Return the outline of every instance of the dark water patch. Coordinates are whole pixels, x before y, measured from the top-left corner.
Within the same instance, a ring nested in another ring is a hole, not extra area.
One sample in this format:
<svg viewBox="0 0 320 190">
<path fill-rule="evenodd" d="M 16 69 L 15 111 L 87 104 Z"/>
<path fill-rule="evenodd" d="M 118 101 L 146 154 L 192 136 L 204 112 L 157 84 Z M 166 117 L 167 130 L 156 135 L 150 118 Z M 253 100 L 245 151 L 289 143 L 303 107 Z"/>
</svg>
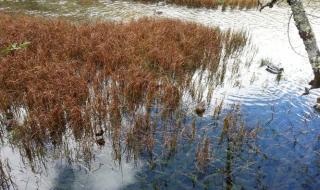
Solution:
<svg viewBox="0 0 320 190">
<path fill-rule="evenodd" d="M 75 172 L 73 168 L 67 166 L 62 169 L 59 169 L 59 173 L 56 179 L 55 180 L 55 186 L 52 188 L 55 190 L 64 190 L 73 189 L 73 185 L 74 185 L 76 179 L 75 176 Z"/>
</svg>

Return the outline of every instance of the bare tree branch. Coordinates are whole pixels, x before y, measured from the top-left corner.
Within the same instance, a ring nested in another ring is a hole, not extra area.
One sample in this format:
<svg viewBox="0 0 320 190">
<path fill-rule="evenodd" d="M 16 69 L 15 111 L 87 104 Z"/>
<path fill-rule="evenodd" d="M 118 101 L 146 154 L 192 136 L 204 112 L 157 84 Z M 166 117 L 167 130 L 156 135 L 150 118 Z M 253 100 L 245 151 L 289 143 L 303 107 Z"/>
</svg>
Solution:
<svg viewBox="0 0 320 190">
<path fill-rule="evenodd" d="M 259 10 L 260 12 L 266 7 L 272 8 L 279 0 L 271 0 L 271 1 L 265 4 L 266 5 L 262 5 L 262 4 L 259 0 L 258 3 L 260 6 L 261 6 Z"/>
</svg>

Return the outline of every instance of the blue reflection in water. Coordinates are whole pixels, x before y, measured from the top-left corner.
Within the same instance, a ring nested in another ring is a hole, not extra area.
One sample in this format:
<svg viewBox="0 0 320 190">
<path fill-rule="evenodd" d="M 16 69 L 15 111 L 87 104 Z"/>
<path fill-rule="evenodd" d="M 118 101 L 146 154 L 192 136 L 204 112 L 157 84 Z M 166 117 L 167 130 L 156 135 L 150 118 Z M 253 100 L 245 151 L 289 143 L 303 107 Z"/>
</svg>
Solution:
<svg viewBox="0 0 320 190">
<path fill-rule="evenodd" d="M 65 166 L 64 168 L 60 169 L 60 171 L 56 179 L 55 180 L 55 186 L 52 188 L 55 190 L 66 190 L 73 189 L 73 185 L 76 178 L 75 177 L 75 173 L 73 168 L 71 167 Z"/>
<path fill-rule="evenodd" d="M 210 115 L 203 118 L 197 117 L 196 122 L 197 131 L 204 131 L 193 141 L 186 139 L 180 139 L 175 153 L 169 156 L 163 153 L 163 147 L 160 143 L 154 150 L 152 159 L 149 154 L 142 155 L 143 159 L 147 160 L 150 164 L 145 166 L 136 176 L 137 182 L 126 187 L 125 189 L 320 189 L 320 183 L 319 179 L 320 171 L 320 120 L 319 113 L 313 109 L 312 104 L 319 95 L 319 91 L 315 91 L 308 97 L 300 96 L 300 90 L 294 88 L 292 92 L 282 93 L 281 98 L 269 99 L 273 96 L 268 96 L 261 100 L 253 94 L 246 95 L 251 96 L 251 101 L 244 101 L 241 105 L 240 117 L 244 122 L 248 131 L 260 128 L 255 139 L 244 140 L 242 145 L 233 145 L 231 141 L 235 138 L 226 138 L 221 142 L 221 136 L 223 132 L 223 118 L 229 113 L 230 108 L 224 109 L 219 121 Z M 196 167 L 196 157 L 197 147 L 205 136 L 210 137 L 211 143 L 212 159 L 203 171 Z M 282 92 L 281 85 L 275 85 L 268 90 Z M 183 126 L 190 126 L 193 118 L 186 118 Z M 239 96 L 242 92 L 237 92 L 235 96 Z M 231 146 L 232 151 L 228 151 L 228 146 Z M 289 81 L 283 81 L 284 85 Z M 254 91 L 262 91 L 261 88 Z M 230 95 L 230 99 L 236 99 Z M 224 101 L 228 102 L 228 98 Z"/>
</svg>

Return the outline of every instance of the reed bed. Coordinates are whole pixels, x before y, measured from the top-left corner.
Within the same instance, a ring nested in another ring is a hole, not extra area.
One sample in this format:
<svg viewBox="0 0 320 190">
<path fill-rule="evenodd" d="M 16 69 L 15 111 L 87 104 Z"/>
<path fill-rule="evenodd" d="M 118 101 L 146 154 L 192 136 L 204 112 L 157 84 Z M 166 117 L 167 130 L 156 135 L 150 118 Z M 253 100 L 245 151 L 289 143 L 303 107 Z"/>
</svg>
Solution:
<svg viewBox="0 0 320 190">
<path fill-rule="evenodd" d="M 216 72 L 219 64 L 232 54 L 246 45 L 246 37 L 235 32 L 223 32 L 216 28 L 209 28 L 193 23 L 167 19 L 156 20 L 151 18 L 144 18 L 127 23 L 104 22 L 75 24 L 60 20 L 48 20 L 38 17 L 19 16 L 0 13 L 0 48 L 6 51 L 0 56 L 0 112 L 3 117 L 2 122 L 10 132 L 11 136 L 10 140 L 23 150 L 22 152 L 31 163 L 37 158 L 45 156 L 48 143 L 56 147 L 63 147 L 63 139 L 70 131 L 76 142 L 84 142 L 85 147 L 80 148 L 89 160 L 92 155 L 89 147 L 96 143 L 103 146 L 105 136 L 110 137 L 113 147 L 115 160 L 121 160 L 123 143 L 127 147 L 127 151 L 138 157 L 141 151 L 148 150 L 152 151 L 155 141 L 155 131 L 159 129 L 159 120 L 162 126 L 164 143 L 168 145 L 170 152 L 174 152 L 181 124 L 183 113 L 179 112 L 183 94 L 190 91 L 190 83 L 196 71 Z M 23 122 L 15 122 L 21 110 L 25 110 Z"/>
</svg>

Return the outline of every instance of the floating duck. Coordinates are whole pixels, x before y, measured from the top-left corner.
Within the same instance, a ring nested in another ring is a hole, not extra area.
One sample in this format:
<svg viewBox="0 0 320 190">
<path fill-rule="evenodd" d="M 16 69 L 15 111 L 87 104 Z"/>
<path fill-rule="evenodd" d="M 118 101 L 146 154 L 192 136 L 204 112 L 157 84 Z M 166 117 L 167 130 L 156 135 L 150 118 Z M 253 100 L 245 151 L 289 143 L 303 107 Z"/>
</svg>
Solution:
<svg viewBox="0 0 320 190">
<path fill-rule="evenodd" d="M 202 102 L 198 104 L 195 109 L 195 113 L 199 116 L 200 116 L 201 118 L 204 113 L 206 109 L 205 107 L 205 103 L 203 102 Z"/>
<path fill-rule="evenodd" d="M 163 14 L 163 12 L 159 10 L 154 9 L 154 15 L 159 15 Z"/>
<path fill-rule="evenodd" d="M 271 73 L 274 74 L 280 74 L 285 70 L 282 68 L 280 68 L 274 65 L 270 65 L 272 64 L 268 65 L 267 66 L 266 70 Z"/>
</svg>

